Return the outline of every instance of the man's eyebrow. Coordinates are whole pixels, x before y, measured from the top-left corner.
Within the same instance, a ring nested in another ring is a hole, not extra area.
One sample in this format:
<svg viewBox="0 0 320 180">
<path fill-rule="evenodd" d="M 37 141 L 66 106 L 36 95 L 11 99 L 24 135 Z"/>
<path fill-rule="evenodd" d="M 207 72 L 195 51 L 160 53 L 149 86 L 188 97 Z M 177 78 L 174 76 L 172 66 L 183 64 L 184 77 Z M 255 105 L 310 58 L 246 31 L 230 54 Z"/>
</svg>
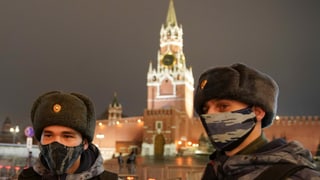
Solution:
<svg viewBox="0 0 320 180">
<path fill-rule="evenodd" d="M 64 134 L 69 134 L 74 135 L 78 133 L 71 131 L 63 131 L 59 133 Z M 54 134 L 54 132 L 50 130 L 44 130 L 43 133 L 49 133 Z"/>
<path fill-rule="evenodd" d="M 62 131 L 61 134 L 67 134 L 72 135 L 76 135 L 78 133 L 71 131 Z"/>
<path fill-rule="evenodd" d="M 48 130 L 43 130 L 43 133 L 54 133 L 52 131 Z"/>
</svg>

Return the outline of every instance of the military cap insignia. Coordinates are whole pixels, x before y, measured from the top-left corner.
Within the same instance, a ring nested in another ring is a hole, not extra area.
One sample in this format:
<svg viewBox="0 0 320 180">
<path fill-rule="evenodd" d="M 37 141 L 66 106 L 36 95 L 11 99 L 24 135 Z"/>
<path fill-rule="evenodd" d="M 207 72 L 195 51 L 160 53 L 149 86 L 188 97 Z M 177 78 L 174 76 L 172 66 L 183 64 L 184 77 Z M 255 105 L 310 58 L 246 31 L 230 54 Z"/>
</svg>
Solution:
<svg viewBox="0 0 320 180">
<path fill-rule="evenodd" d="M 60 104 L 54 104 L 53 109 L 54 112 L 56 113 L 60 112 L 62 107 L 61 106 Z"/>
<path fill-rule="evenodd" d="M 206 78 L 204 81 L 203 79 L 201 83 L 200 84 L 200 88 L 202 91 L 205 87 L 207 83 L 207 82 Z"/>
</svg>

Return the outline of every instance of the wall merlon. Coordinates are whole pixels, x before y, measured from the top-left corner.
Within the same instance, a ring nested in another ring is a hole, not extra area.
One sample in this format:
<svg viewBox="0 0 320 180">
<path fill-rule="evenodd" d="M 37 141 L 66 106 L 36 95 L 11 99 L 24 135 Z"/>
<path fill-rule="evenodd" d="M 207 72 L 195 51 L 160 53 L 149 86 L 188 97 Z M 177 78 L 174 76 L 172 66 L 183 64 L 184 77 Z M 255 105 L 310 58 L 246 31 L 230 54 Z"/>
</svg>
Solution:
<svg viewBox="0 0 320 180">
<path fill-rule="evenodd" d="M 294 124 L 303 125 L 309 125 L 307 124 L 314 125 L 320 125 L 320 120 L 319 116 L 279 116 L 274 120 L 273 124 L 277 125 L 281 124 L 282 125 L 296 125 Z"/>
</svg>

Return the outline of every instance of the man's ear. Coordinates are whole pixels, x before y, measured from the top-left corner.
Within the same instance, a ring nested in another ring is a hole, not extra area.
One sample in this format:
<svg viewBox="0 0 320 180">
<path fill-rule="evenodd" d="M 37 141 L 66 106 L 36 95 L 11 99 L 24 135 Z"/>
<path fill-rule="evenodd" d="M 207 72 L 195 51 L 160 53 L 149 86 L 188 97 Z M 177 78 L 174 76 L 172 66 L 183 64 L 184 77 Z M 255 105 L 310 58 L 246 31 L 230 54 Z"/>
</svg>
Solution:
<svg viewBox="0 0 320 180">
<path fill-rule="evenodd" d="M 260 121 L 261 123 L 261 121 L 264 117 L 266 113 L 265 112 L 263 109 L 258 106 L 254 106 L 253 108 L 253 112 L 257 115 L 256 116 L 257 121 Z"/>
<path fill-rule="evenodd" d="M 84 150 L 86 150 L 89 146 L 88 140 L 86 139 L 84 139 L 83 142 L 84 146 Z"/>
</svg>

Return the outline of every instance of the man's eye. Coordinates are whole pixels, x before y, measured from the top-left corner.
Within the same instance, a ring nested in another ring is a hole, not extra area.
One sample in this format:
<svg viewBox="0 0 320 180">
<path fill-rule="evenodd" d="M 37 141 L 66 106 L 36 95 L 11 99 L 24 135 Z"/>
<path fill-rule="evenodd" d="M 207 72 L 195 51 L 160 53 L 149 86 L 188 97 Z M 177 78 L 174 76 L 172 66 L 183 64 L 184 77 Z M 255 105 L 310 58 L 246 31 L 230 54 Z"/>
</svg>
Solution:
<svg viewBox="0 0 320 180">
<path fill-rule="evenodd" d="M 64 138 L 73 138 L 73 136 L 71 135 L 64 135 Z"/>
<path fill-rule="evenodd" d="M 219 105 L 219 110 L 222 111 L 226 111 L 227 110 L 229 106 L 226 104 L 223 104 Z"/>
<path fill-rule="evenodd" d="M 202 111 L 205 115 L 208 111 L 208 108 L 209 107 L 205 106 L 202 108 Z"/>
</svg>

